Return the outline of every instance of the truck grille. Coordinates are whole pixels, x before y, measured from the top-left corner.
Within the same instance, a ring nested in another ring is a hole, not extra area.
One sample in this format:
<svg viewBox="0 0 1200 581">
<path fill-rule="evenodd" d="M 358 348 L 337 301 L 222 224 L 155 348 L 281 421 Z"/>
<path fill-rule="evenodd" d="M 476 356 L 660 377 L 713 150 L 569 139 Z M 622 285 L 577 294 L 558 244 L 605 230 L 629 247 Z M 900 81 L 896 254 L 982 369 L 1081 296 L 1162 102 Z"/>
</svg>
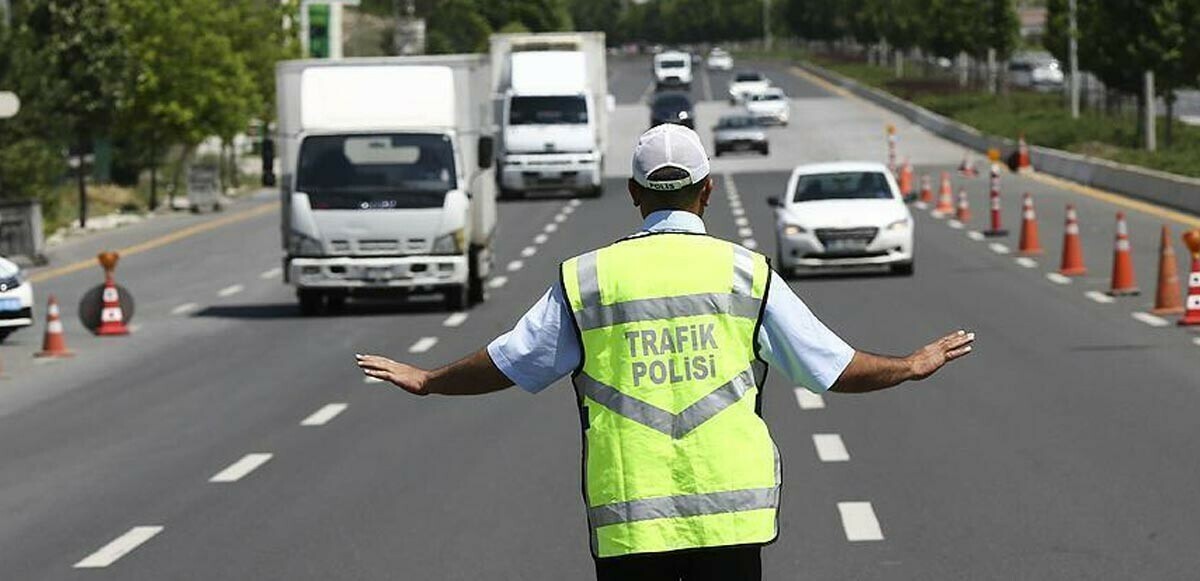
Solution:
<svg viewBox="0 0 1200 581">
<path fill-rule="evenodd" d="M 360 252 L 371 253 L 397 253 L 401 250 L 400 241 L 395 239 L 375 239 L 367 240 L 358 240 L 358 248 Z"/>
</svg>

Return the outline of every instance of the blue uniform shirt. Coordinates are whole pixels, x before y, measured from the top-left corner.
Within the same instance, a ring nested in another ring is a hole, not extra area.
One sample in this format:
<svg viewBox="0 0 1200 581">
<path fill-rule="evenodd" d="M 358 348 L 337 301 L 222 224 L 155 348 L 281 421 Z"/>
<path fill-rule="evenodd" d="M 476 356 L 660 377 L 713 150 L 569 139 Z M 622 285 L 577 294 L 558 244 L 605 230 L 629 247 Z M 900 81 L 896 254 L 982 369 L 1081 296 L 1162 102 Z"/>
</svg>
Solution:
<svg viewBox="0 0 1200 581">
<path fill-rule="evenodd" d="M 757 338 L 760 356 L 770 365 L 780 371 L 794 383 L 814 392 L 827 391 L 840 376 L 856 352 L 821 322 L 778 274 L 772 271 L 764 318 Z M 514 328 L 488 344 L 488 352 L 495 365 L 512 381 L 526 391 L 536 393 L 574 371 L 581 361 L 581 347 L 574 330 L 569 307 L 560 284 L 554 284 L 518 322 Z M 705 233 L 705 225 L 700 217 L 685 211 L 658 211 L 647 216 L 642 229 L 649 232 L 675 231 Z"/>
</svg>

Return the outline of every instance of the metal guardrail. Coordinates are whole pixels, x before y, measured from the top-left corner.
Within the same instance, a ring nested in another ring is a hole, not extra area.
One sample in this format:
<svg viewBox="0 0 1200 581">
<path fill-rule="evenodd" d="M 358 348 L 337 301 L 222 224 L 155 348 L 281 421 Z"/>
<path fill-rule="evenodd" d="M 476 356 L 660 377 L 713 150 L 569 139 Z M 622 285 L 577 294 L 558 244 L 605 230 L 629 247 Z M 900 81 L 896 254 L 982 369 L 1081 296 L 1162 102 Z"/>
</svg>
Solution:
<svg viewBox="0 0 1200 581">
<path fill-rule="evenodd" d="M 1030 148 L 1031 161 L 1037 171 L 1086 185 L 1200 215 L 1200 179 L 1191 178 L 1049 148 L 1034 146 Z M 797 62 L 796 66 L 860 97 L 904 117 L 935 134 L 973 150 L 983 152 L 995 147 L 1005 153 L 1005 157 L 1016 149 L 1016 143 L 1012 140 L 982 133 L 975 129 L 887 93 L 807 62 Z"/>
</svg>

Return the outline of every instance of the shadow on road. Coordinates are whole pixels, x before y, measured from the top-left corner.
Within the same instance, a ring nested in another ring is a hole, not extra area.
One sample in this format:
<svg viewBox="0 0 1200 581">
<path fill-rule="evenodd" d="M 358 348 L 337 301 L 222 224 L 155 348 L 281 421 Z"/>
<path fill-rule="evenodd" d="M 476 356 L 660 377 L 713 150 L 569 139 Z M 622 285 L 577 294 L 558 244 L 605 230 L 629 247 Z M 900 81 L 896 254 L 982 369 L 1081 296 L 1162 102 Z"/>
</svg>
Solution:
<svg viewBox="0 0 1200 581">
<path fill-rule="evenodd" d="M 408 301 L 352 300 L 340 308 L 326 311 L 320 315 L 304 316 L 296 303 L 284 303 L 210 306 L 193 314 L 192 317 L 252 320 L 295 319 L 343 318 L 369 316 L 421 314 L 445 312 L 445 308 L 440 300 L 430 301 Z"/>
</svg>

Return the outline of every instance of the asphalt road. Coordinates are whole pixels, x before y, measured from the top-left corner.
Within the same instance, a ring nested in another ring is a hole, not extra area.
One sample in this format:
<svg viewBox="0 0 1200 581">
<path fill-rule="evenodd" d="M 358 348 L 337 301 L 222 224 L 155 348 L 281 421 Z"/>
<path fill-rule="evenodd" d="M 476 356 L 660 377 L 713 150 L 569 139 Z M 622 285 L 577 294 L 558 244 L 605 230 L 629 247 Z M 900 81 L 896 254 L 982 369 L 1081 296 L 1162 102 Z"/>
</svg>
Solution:
<svg viewBox="0 0 1200 581">
<path fill-rule="evenodd" d="M 41 330 L 25 330 L 0 349 L 7 375 L 0 383 L 0 579 L 587 579 L 591 573 L 579 485 L 579 427 L 570 385 L 564 380 L 537 397 L 515 390 L 475 399 L 413 398 L 362 380 L 353 363 L 353 352 L 378 352 L 427 366 L 449 362 L 501 334 L 551 284 L 560 260 L 620 237 L 638 225 L 637 215 L 622 189 L 632 139 L 645 127 L 649 62 L 620 60 L 610 65 L 617 103 L 605 196 L 594 201 L 545 199 L 502 204 L 498 275 L 491 299 L 462 319 L 429 302 L 352 304 L 342 317 L 300 318 L 291 293 L 278 279 L 278 224 L 270 193 L 245 201 L 221 217 L 170 218 L 71 244 L 37 284 L 39 300 L 52 291 L 64 299 L 72 360 L 31 364 Z M 1178 231 L 1197 218 L 1127 207 L 1142 295 L 1101 304 L 1084 293 L 1106 290 L 1116 204 L 1039 177 L 1004 176 L 1005 217 L 1014 233 L 1006 240 L 976 241 L 966 235 L 984 224 L 986 179 L 965 180 L 977 220 L 958 230 L 918 209 L 916 276 L 821 276 L 792 281 L 792 286 L 830 326 L 859 349 L 900 354 L 959 326 L 978 332 L 977 353 L 926 382 L 868 396 L 797 397 L 796 386 L 773 374 L 765 386 L 765 412 L 783 455 L 786 480 L 780 539 L 764 553 L 767 579 L 1190 579 L 1200 564 L 1195 440 L 1200 409 L 1200 352 L 1193 332 L 1133 317 L 1152 303 L 1159 228 L 1165 218 Z M 791 166 L 816 159 L 883 159 L 885 123 L 898 124 L 901 148 L 922 174 L 956 166 L 962 151 L 865 104 L 827 91 L 778 65 L 761 67 L 794 98 L 793 125 L 772 131 L 772 157 L 716 159 L 718 190 L 706 217 L 711 233 L 774 253 L 774 219 L 764 197 L 780 193 Z M 101 277 L 96 267 L 57 275 L 53 270 L 105 247 L 128 246 L 215 219 L 227 222 L 124 258 L 117 274 L 139 299 L 136 334 L 104 340 L 86 337 L 74 319 L 72 303 Z M 1066 202 L 1079 206 L 1090 276 L 1061 285 L 1045 277 L 1056 268 Z M 1023 265 L 999 251 L 1016 249 L 1017 194 L 1026 189 L 1036 194 L 1046 255 Z M 695 88 L 702 135 L 721 110 L 727 75 L 701 73 Z"/>
</svg>

